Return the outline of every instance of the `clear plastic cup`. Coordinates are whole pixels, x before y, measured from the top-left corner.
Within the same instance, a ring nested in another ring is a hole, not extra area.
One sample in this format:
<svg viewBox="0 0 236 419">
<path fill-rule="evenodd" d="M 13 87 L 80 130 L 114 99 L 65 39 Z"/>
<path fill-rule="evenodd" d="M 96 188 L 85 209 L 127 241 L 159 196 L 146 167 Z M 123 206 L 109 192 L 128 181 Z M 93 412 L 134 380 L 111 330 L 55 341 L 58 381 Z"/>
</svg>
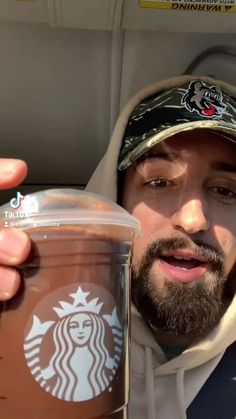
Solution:
<svg viewBox="0 0 236 419">
<path fill-rule="evenodd" d="M 127 418 L 127 409 L 129 389 L 129 311 L 130 307 L 129 274 L 130 260 L 133 240 L 139 229 L 139 222 L 122 208 L 101 196 L 71 189 L 54 189 L 40 192 L 21 198 L 19 206 L 15 201 L 0 208 L 1 218 L 6 228 L 13 226 L 27 232 L 32 242 L 31 252 L 26 262 L 18 267 L 22 280 L 20 290 L 13 299 L 2 304 L 0 322 L 0 407 L 1 417 L 9 419 L 44 419 L 50 415 L 50 419 Z"/>
</svg>

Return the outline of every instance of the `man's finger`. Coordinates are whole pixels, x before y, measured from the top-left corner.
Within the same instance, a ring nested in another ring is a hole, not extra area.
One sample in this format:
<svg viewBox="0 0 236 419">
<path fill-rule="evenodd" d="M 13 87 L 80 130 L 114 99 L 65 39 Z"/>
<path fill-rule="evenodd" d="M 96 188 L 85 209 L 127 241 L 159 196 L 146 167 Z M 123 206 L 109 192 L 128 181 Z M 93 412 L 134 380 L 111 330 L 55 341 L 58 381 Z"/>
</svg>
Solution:
<svg viewBox="0 0 236 419">
<path fill-rule="evenodd" d="M 2 228 L 0 231 L 0 265 L 16 266 L 24 261 L 27 257 L 30 251 L 30 240 L 28 236 L 24 232 L 11 228 Z M 1 283 L 1 276 L 0 281 Z"/>
<path fill-rule="evenodd" d="M 13 297 L 16 293 L 19 287 L 20 283 L 20 276 L 18 272 L 14 269 L 13 268 L 5 267 L 0 266 L 0 301 L 8 300 L 9 299 Z"/>
<path fill-rule="evenodd" d="M 27 164 L 23 161 L 18 159 L 12 159 L 0 158 L 0 189 L 5 189 L 14 187 L 21 183 L 23 181 L 27 174 L 28 170 Z"/>
</svg>

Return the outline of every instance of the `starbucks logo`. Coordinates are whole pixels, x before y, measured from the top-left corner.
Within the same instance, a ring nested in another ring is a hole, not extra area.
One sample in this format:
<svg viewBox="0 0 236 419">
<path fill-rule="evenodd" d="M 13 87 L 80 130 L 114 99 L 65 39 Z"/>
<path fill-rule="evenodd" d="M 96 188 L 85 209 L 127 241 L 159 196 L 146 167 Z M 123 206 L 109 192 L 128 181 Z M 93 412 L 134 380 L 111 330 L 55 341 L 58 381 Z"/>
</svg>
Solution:
<svg viewBox="0 0 236 419">
<path fill-rule="evenodd" d="M 92 399 L 100 394 L 109 387 L 109 391 L 113 391 L 111 384 L 119 365 L 123 346 L 123 335 L 114 300 L 107 290 L 93 284 L 84 284 L 80 286 L 74 284 L 61 288 L 51 293 L 40 302 L 32 314 L 27 327 L 24 345 L 25 359 L 33 377 L 44 390 L 56 398 L 73 402 L 77 402 Z"/>
</svg>

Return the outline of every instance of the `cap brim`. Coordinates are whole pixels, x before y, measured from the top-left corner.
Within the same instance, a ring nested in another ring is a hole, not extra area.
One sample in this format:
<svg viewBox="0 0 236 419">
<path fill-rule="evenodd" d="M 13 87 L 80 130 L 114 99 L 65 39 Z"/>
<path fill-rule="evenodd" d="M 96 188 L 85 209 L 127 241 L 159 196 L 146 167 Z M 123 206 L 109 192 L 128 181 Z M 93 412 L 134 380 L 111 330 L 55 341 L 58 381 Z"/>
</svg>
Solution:
<svg viewBox="0 0 236 419">
<path fill-rule="evenodd" d="M 125 170 L 144 154 L 147 151 L 154 146 L 171 137 L 177 134 L 188 131 L 199 129 L 208 129 L 225 134 L 224 136 L 228 141 L 236 142 L 236 129 L 235 125 L 231 124 L 221 121 L 204 121 L 194 121 L 180 124 L 167 128 L 148 138 L 140 142 L 140 143 L 135 149 L 130 151 L 119 165 L 117 170 Z"/>
</svg>

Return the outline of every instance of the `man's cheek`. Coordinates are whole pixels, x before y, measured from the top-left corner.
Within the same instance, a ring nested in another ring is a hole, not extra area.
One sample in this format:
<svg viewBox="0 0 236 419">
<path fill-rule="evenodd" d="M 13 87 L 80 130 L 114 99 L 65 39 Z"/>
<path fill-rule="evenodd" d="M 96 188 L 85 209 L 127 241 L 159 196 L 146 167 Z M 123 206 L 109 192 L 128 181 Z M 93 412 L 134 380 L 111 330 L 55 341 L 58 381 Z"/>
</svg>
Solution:
<svg viewBox="0 0 236 419">
<path fill-rule="evenodd" d="M 137 239 L 134 244 L 133 248 L 132 257 L 132 266 L 135 271 L 140 262 L 142 255 L 142 250 L 143 252 L 141 240 Z"/>
<path fill-rule="evenodd" d="M 142 259 L 146 252 L 146 250 L 148 246 L 148 241 L 146 237 L 141 233 L 141 237 L 135 240 L 133 248 L 132 263 L 132 268 L 136 270 L 139 266 Z"/>
<path fill-rule="evenodd" d="M 234 266 L 236 262 L 236 236 L 232 235 L 232 233 L 226 229 L 220 227 L 215 229 L 215 234 L 218 240 L 218 246 L 222 253 L 223 253 L 225 262 L 225 272 L 227 276 Z"/>
</svg>

